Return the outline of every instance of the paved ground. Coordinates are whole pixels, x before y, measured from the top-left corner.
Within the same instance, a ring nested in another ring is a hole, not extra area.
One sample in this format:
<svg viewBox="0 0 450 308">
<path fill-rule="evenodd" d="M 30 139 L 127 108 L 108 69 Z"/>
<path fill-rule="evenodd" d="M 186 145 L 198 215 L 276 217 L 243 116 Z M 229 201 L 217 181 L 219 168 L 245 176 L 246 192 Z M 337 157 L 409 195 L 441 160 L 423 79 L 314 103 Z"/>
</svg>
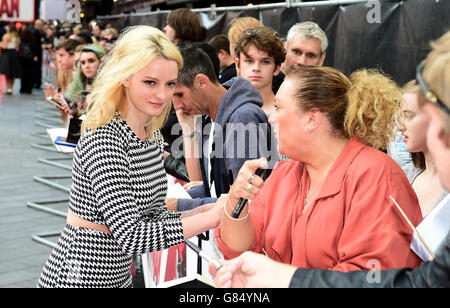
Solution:
<svg viewBox="0 0 450 308">
<path fill-rule="evenodd" d="M 70 171 L 37 162 L 39 158 L 53 158 L 62 156 L 53 151 L 47 151 L 31 147 L 31 143 L 48 143 L 49 139 L 45 136 L 35 134 L 45 132 L 45 128 L 35 124 L 35 121 L 40 121 L 57 127 L 59 122 L 58 115 L 50 104 L 45 101 L 42 91 L 37 90 L 31 95 L 18 95 L 20 82 L 17 79 L 13 96 L 4 96 L 0 108 L 0 287 L 35 287 L 42 268 L 52 249 L 31 239 L 32 234 L 49 231 L 59 231 L 63 229 L 65 222 L 65 218 L 27 207 L 27 201 L 41 201 L 68 198 L 68 193 L 37 182 L 33 180 L 33 176 L 56 175 L 70 175 Z M 67 202 L 52 205 L 56 210 L 67 211 L 68 206 Z M 58 181 L 63 185 L 70 187 L 70 179 Z M 54 120 L 49 122 L 40 119 L 40 116 Z M 67 165 L 71 164 L 71 160 L 67 160 Z M 55 237 L 48 240 L 56 241 Z"/>
</svg>

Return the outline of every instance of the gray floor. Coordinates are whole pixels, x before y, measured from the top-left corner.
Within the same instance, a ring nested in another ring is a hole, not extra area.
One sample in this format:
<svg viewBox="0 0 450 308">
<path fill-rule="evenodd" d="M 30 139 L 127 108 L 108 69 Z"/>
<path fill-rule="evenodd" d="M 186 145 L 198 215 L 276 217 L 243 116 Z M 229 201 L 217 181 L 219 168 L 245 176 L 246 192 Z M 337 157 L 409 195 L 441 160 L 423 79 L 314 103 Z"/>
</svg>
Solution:
<svg viewBox="0 0 450 308">
<path fill-rule="evenodd" d="M 49 231 L 60 231 L 64 227 L 65 218 L 26 207 L 28 201 L 42 201 L 68 197 L 68 193 L 42 184 L 33 180 L 33 176 L 58 175 L 70 175 L 70 171 L 37 162 L 39 158 L 54 158 L 62 156 L 54 152 L 37 149 L 29 146 L 33 143 L 48 143 L 49 139 L 35 134 L 45 132 L 45 128 L 35 124 L 37 114 L 53 121 L 37 120 L 58 127 L 59 117 L 52 106 L 44 100 L 44 96 L 42 90 L 34 90 L 32 95 L 19 94 L 20 81 L 16 80 L 13 96 L 4 96 L 0 108 L 0 274 L 0 287 L 35 287 L 42 268 L 51 251 L 50 247 L 36 242 L 31 239 L 32 234 Z M 53 205 L 55 209 L 67 211 L 67 202 Z M 64 185 L 70 187 L 70 179 L 59 182 Z M 57 241 L 57 236 L 49 240 Z M 67 164 L 72 164 L 68 159 Z"/>
</svg>

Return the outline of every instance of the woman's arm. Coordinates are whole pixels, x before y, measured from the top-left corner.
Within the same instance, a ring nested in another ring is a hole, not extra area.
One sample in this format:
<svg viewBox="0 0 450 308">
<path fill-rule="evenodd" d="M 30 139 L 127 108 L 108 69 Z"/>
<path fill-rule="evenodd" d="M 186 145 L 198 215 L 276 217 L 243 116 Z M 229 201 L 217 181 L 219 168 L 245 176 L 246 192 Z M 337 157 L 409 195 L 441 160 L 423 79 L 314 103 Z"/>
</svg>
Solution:
<svg viewBox="0 0 450 308">
<path fill-rule="evenodd" d="M 215 204 L 213 203 L 209 203 L 211 204 L 206 204 L 193 209 L 182 212 L 181 216 L 179 217 L 182 219 L 199 214 L 206 212 L 209 210 L 211 210 Z"/>
<path fill-rule="evenodd" d="M 227 203 L 224 210 L 227 210 L 228 215 L 223 215 L 220 225 L 220 236 L 223 242 L 226 246 L 232 250 L 237 251 L 244 251 L 249 250 L 252 246 L 255 236 L 255 228 L 253 224 L 252 220 L 248 212 L 249 208 L 247 203 L 238 219 L 248 216 L 246 219 L 240 220 L 234 220 L 229 217 L 233 211 L 237 202 L 229 201 L 225 200 Z M 223 208 L 223 204 L 221 207 Z"/>
<path fill-rule="evenodd" d="M 227 199 L 224 199 L 217 201 L 228 215 L 223 215 L 220 225 L 220 238 L 225 245 L 232 250 L 237 251 L 245 251 L 250 249 L 255 239 L 255 229 L 251 217 L 248 212 L 249 208 L 248 203 L 243 209 L 238 219 L 233 219 L 230 217 L 240 198 L 251 200 L 253 200 L 263 186 L 264 182 L 259 176 L 255 175 L 251 181 L 251 188 L 250 193 L 248 190 L 250 182 L 249 181 L 250 174 L 254 174 L 258 168 L 267 168 L 267 161 L 263 159 L 246 161 L 240 170 L 238 175 L 231 188 Z"/>
<path fill-rule="evenodd" d="M 98 129 L 94 134 L 82 139 L 79 149 L 79 159 L 83 174 L 90 180 L 94 195 L 98 204 L 98 210 L 102 215 L 114 238 L 121 247 L 122 251 L 128 255 L 132 255 L 161 250 L 178 244 L 184 241 L 183 225 L 180 217 L 181 213 L 170 212 L 161 207 L 156 208 L 144 218 L 140 213 L 135 199 L 135 193 L 130 176 L 130 167 L 128 159 L 129 154 L 121 137 L 108 130 L 102 131 Z"/>
<path fill-rule="evenodd" d="M 220 221 L 223 214 L 223 211 L 219 201 L 223 200 L 226 197 L 222 197 L 214 204 L 207 204 L 194 209 L 189 211 L 184 212 L 181 216 L 182 224 L 183 226 L 184 238 L 188 239 L 203 232 L 213 229 L 217 227 Z"/>
</svg>

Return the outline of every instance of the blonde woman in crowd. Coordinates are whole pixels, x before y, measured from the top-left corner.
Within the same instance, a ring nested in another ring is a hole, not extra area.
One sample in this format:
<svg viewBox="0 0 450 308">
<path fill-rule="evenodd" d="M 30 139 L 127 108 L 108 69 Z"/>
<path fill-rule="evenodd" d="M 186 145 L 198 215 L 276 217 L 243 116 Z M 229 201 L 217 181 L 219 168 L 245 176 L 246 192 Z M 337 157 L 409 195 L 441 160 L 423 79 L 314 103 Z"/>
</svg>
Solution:
<svg viewBox="0 0 450 308">
<path fill-rule="evenodd" d="M 177 79 L 178 70 L 182 65 L 182 57 L 176 46 L 159 30 L 148 26 L 129 27 L 121 36 L 106 62 L 102 65 L 93 89 L 87 115 L 82 127 L 83 132 L 74 154 L 73 177 L 67 223 L 59 240 L 44 268 L 38 283 L 38 287 L 131 287 L 131 264 L 133 255 L 160 250 L 176 245 L 197 234 L 216 227 L 219 221 L 220 208 L 207 205 L 185 213 L 169 212 L 165 204 L 167 181 L 163 165 L 163 142 L 159 129 L 164 122 L 171 107 L 171 100 Z"/>
<path fill-rule="evenodd" d="M 15 25 L 12 21 L 9 25 L 8 23 L 7 33 L 3 35 L 1 42 L 0 70 L 0 74 L 4 74 L 6 77 L 7 95 L 11 95 L 13 91 L 13 87 L 15 78 L 21 78 L 21 65 L 19 55 L 20 38 Z"/>
</svg>

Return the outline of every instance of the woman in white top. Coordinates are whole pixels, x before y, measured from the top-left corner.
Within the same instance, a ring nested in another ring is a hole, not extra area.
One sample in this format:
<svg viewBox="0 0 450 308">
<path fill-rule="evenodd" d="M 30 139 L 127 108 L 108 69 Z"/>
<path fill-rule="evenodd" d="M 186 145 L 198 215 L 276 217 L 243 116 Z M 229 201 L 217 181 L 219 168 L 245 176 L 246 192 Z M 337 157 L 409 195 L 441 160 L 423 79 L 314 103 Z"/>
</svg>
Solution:
<svg viewBox="0 0 450 308">
<path fill-rule="evenodd" d="M 0 60 L 0 74 L 6 75 L 7 93 L 5 94 L 12 94 L 13 87 L 15 78 L 21 78 L 21 67 L 19 56 L 19 49 L 20 39 L 16 27 L 14 23 L 9 23 L 7 33 L 3 35 L 1 43 L 1 48 L 2 50 Z"/>
<path fill-rule="evenodd" d="M 429 116 L 425 113 L 420 111 L 420 107 L 425 99 L 421 93 L 420 88 L 416 81 L 410 81 L 402 90 L 403 93 L 401 107 L 402 116 L 399 128 L 402 135 L 406 150 L 411 153 L 412 162 L 405 165 L 403 168 L 411 184 L 417 195 L 421 209 L 423 217 L 426 217 L 433 209 L 448 193 L 443 187 L 439 179 L 437 172 L 437 168 L 431 156 L 427 145 L 426 134 L 430 121 Z"/>
</svg>

